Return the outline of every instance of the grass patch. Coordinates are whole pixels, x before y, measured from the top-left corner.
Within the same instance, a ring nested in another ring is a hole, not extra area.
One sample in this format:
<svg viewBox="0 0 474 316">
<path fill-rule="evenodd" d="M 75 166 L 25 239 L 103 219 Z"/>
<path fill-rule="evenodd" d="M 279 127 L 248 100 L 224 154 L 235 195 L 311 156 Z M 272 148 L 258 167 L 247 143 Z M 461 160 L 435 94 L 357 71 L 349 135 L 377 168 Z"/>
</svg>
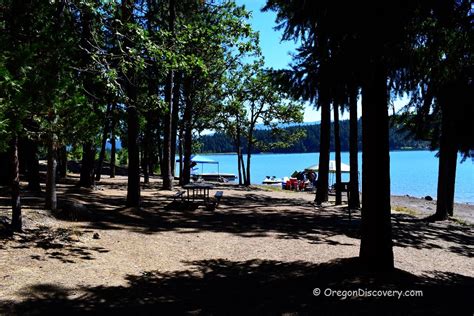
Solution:
<svg viewBox="0 0 474 316">
<path fill-rule="evenodd" d="M 417 213 L 415 210 L 402 206 L 394 206 L 392 209 L 392 211 L 398 212 L 414 216 L 418 215 L 418 211 Z"/>
<path fill-rule="evenodd" d="M 254 186 L 265 191 L 282 191 L 282 189 L 281 185 L 279 186 L 262 185 L 256 185 Z"/>
<path fill-rule="evenodd" d="M 461 219 L 454 217 L 449 217 L 449 220 L 455 222 L 457 224 L 464 226 L 470 226 L 472 225 L 468 222 L 462 219 Z"/>
</svg>

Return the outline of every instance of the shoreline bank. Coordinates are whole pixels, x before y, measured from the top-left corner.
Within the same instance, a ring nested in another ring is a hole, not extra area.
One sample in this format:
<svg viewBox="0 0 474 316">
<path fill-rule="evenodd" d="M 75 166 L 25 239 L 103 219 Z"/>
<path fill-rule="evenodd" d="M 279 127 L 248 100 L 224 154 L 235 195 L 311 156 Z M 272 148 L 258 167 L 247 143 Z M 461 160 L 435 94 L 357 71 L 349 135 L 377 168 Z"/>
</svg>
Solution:
<svg viewBox="0 0 474 316">
<path fill-rule="evenodd" d="M 427 200 L 423 197 L 419 197 L 407 195 L 391 195 L 391 206 L 393 211 L 409 214 L 420 218 L 424 218 L 435 214 L 436 208 L 436 200 Z M 474 204 L 463 202 L 454 202 L 454 213 L 453 220 L 468 224 L 474 224 Z M 266 191 L 285 192 L 309 196 L 315 194 L 312 192 L 306 192 L 282 190 L 278 188 L 262 185 L 252 185 L 252 187 Z M 335 195 L 329 195 L 329 203 L 334 203 L 335 199 Z M 346 196 L 343 192 L 343 206 L 346 200 Z"/>
</svg>

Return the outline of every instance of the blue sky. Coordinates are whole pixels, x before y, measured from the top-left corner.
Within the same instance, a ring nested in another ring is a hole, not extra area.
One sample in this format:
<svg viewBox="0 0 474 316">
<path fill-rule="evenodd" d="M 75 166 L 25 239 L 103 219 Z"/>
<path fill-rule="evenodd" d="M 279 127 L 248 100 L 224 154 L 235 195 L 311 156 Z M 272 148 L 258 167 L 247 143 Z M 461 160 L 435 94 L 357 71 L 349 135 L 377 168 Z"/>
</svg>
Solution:
<svg viewBox="0 0 474 316">
<path fill-rule="evenodd" d="M 286 68 L 291 61 L 290 53 L 295 51 L 297 45 L 292 41 L 287 41 L 281 42 L 281 32 L 273 29 L 276 25 L 275 21 L 276 15 L 274 12 L 261 12 L 261 8 L 265 5 L 266 0 L 236 0 L 237 5 L 245 5 L 246 9 L 252 12 L 252 16 L 251 23 L 254 30 L 260 33 L 260 42 L 263 54 L 265 57 L 266 66 L 277 69 Z"/>
<path fill-rule="evenodd" d="M 288 66 L 291 62 L 292 58 L 290 54 L 295 52 L 297 45 L 292 41 L 281 41 L 282 32 L 274 30 L 276 24 L 275 19 L 277 15 L 273 12 L 261 12 L 261 8 L 265 5 L 266 0 L 234 0 L 239 5 L 245 5 L 246 9 L 252 12 L 252 17 L 250 22 L 254 30 L 260 32 L 260 41 L 262 52 L 265 58 L 265 63 L 267 67 L 271 67 L 277 69 L 288 68 Z M 308 104 L 305 109 L 304 122 L 320 121 L 320 113 L 314 109 L 312 105 Z M 406 98 L 401 100 L 394 100 L 395 108 L 397 110 L 407 102 Z M 340 117 L 343 119 L 349 119 L 347 111 Z M 359 98 L 358 114 L 360 115 L 361 111 Z"/>
<path fill-rule="evenodd" d="M 266 0 L 235 0 L 238 5 L 244 5 L 248 11 L 252 11 L 252 17 L 250 21 L 254 31 L 258 31 L 260 35 L 260 44 L 265 61 L 265 66 L 277 69 L 287 68 L 292 59 L 291 54 L 295 52 L 298 45 L 292 41 L 281 41 L 282 32 L 274 30 L 275 24 L 276 13 L 271 11 L 267 12 L 261 12 L 261 8 L 266 4 Z M 312 105 L 308 104 L 305 108 L 304 122 L 320 121 L 320 112 L 315 110 Z M 341 119 L 348 119 L 348 115 L 343 115 Z"/>
</svg>

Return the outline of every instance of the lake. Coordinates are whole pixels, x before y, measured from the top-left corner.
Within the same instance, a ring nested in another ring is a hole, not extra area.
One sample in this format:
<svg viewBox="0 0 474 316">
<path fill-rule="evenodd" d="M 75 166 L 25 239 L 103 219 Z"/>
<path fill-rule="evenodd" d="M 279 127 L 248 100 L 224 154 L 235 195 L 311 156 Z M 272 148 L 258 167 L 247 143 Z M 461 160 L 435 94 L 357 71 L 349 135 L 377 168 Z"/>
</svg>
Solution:
<svg viewBox="0 0 474 316">
<path fill-rule="evenodd" d="M 434 156 L 436 152 L 426 151 L 395 151 L 390 153 L 391 165 L 391 189 L 393 195 L 409 195 L 419 197 L 429 195 L 436 199 L 437 186 L 438 158 Z M 252 156 L 251 167 L 251 183 L 260 184 L 266 176 L 273 176 L 280 177 L 289 176 L 295 171 L 300 171 L 309 166 L 319 162 L 319 153 L 302 153 L 300 154 L 256 154 Z M 474 203 L 474 163 L 469 159 L 460 164 L 460 156 L 458 160 L 455 195 L 455 201 Z M 220 162 L 219 167 L 221 173 L 233 173 L 237 175 L 237 156 L 233 154 L 213 154 L 204 156 Z M 217 165 L 204 165 L 198 164 L 198 173 L 217 172 Z M 344 151 L 341 155 L 343 163 L 349 164 L 349 153 Z M 343 181 L 349 181 L 349 176 L 343 173 Z M 359 153 L 359 170 L 361 170 L 361 153 Z M 331 160 L 335 159 L 331 152 Z"/>
</svg>

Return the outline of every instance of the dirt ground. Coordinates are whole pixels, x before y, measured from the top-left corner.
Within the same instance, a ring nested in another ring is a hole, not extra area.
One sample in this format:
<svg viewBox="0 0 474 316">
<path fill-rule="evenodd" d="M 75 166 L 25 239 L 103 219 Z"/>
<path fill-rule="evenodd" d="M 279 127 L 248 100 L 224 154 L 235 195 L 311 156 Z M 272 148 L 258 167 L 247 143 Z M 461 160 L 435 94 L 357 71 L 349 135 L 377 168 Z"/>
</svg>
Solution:
<svg viewBox="0 0 474 316">
<path fill-rule="evenodd" d="M 59 184 L 58 196 L 62 212 L 55 217 L 43 209 L 43 194 L 35 195 L 25 192 L 22 199 L 25 228 L 23 233 L 0 236 L 0 314 L 37 314 L 66 312 L 73 314 L 111 312 L 145 314 L 267 314 L 295 315 L 322 312 L 401 314 L 405 315 L 461 313 L 472 315 L 474 286 L 474 244 L 472 220 L 473 205 L 459 205 L 459 220 L 433 223 L 421 220 L 434 210 L 433 201 L 407 197 L 392 197 L 393 240 L 396 271 L 382 280 L 363 271 L 358 262 L 360 211 L 350 212 L 343 206 L 326 205 L 317 208 L 312 203 L 314 195 L 303 192 L 292 192 L 254 187 L 249 189 L 219 184 L 210 193 L 220 190 L 225 194 L 215 211 L 203 206 L 173 201 L 173 192 L 159 190 L 161 181 L 156 178 L 142 188 L 142 205 L 140 209 L 124 207 L 126 194 L 126 178 L 121 176 L 111 180 L 107 176 L 93 189 L 77 188 L 77 175 L 73 174 Z M 367 290 L 421 290 L 423 297 L 367 297 Z M 8 191 L 4 188 L 0 193 L 0 217 L 4 222 L 9 221 L 10 213 Z M 328 289 L 353 292 L 350 296 L 326 295 Z M 318 296 L 312 295 L 315 287 L 324 291 Z"/>
</svg>

